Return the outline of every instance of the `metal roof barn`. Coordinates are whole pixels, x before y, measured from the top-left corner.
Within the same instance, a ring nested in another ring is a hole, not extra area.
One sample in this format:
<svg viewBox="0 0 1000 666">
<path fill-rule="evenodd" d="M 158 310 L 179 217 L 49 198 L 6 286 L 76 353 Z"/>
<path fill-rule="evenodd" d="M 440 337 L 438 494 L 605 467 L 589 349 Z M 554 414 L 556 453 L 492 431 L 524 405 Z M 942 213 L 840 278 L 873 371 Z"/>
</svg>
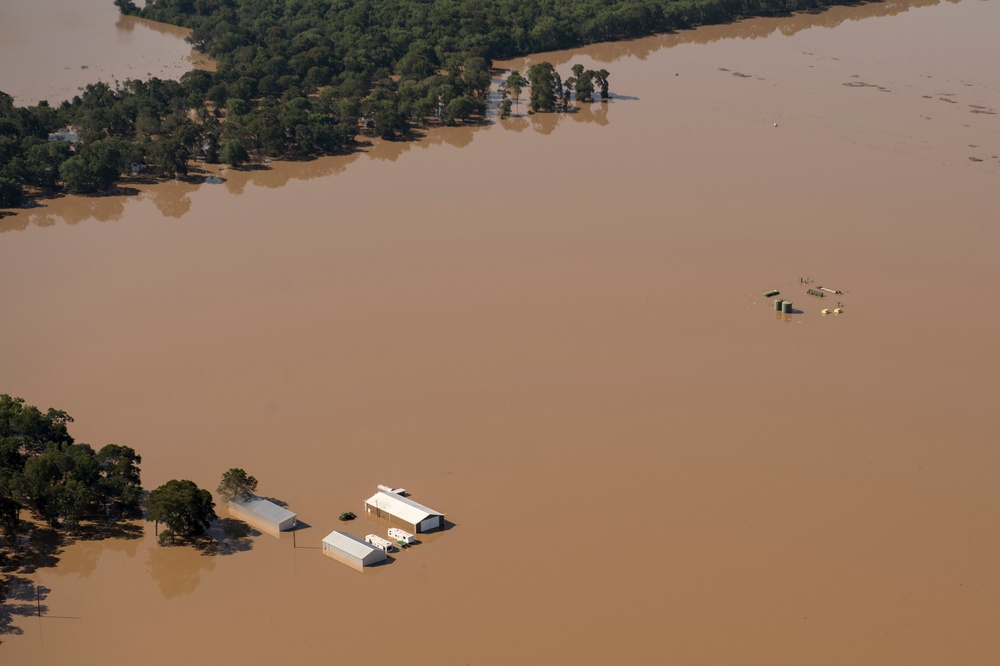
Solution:
<svg viewBox="0 0 1000 666">
<path fill-rule="evenodd" d="M 422 505 L 410 499 L 396 494 L 379 491 L 365 502 L 366 512 L 370 518 L 380 518 L 394 525 L 413 533 L 423 533 L 442 528 L 444 514 Z"/>
<path fill-rule="evenodd" d="M 323 554 L 354 568 L 360 570 L 367 566 L 371 566 L 387 560 L 387 553 L 345 532 L 333 531 L 322 540 L 322 548 Z"/>
<path fill-rule="evenodd" d="M 297 522 L 296 514 L 268 500 L 255 496 L 233 498 L 229 503 L 229 510 L 231 514 L 264 531 L 275 536 L 280 536 L 280 532 L 294 528 Z"/>
</svg>

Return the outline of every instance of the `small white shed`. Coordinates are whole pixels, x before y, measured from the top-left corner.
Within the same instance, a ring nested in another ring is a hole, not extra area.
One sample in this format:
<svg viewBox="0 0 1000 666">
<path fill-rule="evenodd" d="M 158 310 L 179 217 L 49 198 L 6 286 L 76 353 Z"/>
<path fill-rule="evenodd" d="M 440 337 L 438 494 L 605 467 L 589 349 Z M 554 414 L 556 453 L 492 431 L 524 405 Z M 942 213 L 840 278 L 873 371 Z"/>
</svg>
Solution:
<svg viewBox="0 0 1000 666">
<path fill-rule="evenodd" d="M 374 565 L 387 560 L 386 552 L 347 533 L 335 531 L 325 537 L 322 542 L 322 548 L 323 554 L 360 571 L 364 567 Z"/>
<path fill-rule="evenodd" d="M 296 514 L 266 499 L 251 495 L 234 498 L 229 503 L 229 510 L 231 514 L 264 531 L 275 536 L 279 536 L 281 531 L 290 530 L 296 526 Z"/>
</svg>

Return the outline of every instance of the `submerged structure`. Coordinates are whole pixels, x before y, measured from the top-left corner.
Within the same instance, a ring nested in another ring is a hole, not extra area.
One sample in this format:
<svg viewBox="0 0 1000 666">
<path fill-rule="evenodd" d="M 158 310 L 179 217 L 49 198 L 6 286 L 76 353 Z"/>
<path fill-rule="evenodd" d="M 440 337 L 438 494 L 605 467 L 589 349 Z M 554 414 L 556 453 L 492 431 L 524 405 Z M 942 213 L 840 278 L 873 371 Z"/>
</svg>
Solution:
<svg viewBox="0 0 1000 666">
<path fill-rule="evenodd" d="M 433 510 L 410 499 L 396 494 L 380 491 L 365 501 L 365 509 L 368 517 L 386 520 L 393 526 L 401 528 L 413 534 L 428 532 L 443 528 L 444 524 L 444 513 Z"/>
<path fill-rule="evenodd" d="M 344 532 L 333 531 L 322 540 L 322 553 L 327 556 L 358 570 L 375 565 L 388 559 L 385 551 Z"/>
<path fill-rule="evenodd" d="M 274 536 L 280 536 L 280 532 L 293 529 L 297 523 L 296 514 L 268 500 L 252 495 L 244 495 L 233 499 L 229 503 L 229 510 L 231 514 L 262 530 Z"/>
</svg>

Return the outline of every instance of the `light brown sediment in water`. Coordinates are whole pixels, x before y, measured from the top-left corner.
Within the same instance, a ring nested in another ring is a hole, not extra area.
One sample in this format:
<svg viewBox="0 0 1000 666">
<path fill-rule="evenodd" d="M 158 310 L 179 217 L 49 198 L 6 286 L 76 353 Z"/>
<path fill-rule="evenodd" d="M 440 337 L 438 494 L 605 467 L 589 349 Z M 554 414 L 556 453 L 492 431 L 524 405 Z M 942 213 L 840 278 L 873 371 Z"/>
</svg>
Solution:
<svg viewBox="0 0 1000 666">
<path fill-rule="evenodd" d="M 4 663 L 174 663 L 180 649 L 203 659 L 253 662 L 403 658 L 412 663 L 985 664 L 1000 658 L 993 634 L 1000 588 L 995 400 L 998 356 L 996 181 L 1000 143 L 996 117 L 968 110 L 1000 108 L 1000 94 L 989 71 L 1000 44 L 983 38 L 1000 19 L 998 4 L 962 1 L 862 21 L 873 6 L 840 9 L 835 30 L 795 29 L 802 16 L 708 30 L 714 38 L 620 54 L 609 69 L 616 98 L 585 122 L 558 116 L 521 117 L 483 128 L 433 131 L 424 143 L 372 146 L 363 154 L 222 174 L 223 185 L 144 185 L 134 197 L 59 200 L 0 221 L 0 308 L 5 318 L 1 390 L 74 415 L 73 433 L 83 442 L 128 444 L 141 451 L 147 487 L 183 477 L 212 488 L 225 468 L 242 466 L 309 525 L 293 538 L 255 537 L 249 551 L 210 556 L 193 549 L 159 549 L 151 530 L 139 541 L 70 545 L 56 567 L 37 571 L 51 618 L 17 618 L 24 635 L 1 637 Z M 357 512 L 378 483 L 406 486 L 417 501 L 446 512 L 455 526 L 396 556 L 393 563 L 360 575 L 312 550 L 334 528 L 364 536 L 372 524 L 338 522 L 341 511 Z M 776 288 L 803 313 L 777 317 L 762 292 Z M 579 54 L 552 54 L 564 64 L 607 62 L 595 46 Z M 808 296 L 798 277 L 845 292 L 825 299 Z M 820 315 L 840 300 L 844 314 Z M 890 90 L 844 86 L 858 80 Z"/>
</svg>

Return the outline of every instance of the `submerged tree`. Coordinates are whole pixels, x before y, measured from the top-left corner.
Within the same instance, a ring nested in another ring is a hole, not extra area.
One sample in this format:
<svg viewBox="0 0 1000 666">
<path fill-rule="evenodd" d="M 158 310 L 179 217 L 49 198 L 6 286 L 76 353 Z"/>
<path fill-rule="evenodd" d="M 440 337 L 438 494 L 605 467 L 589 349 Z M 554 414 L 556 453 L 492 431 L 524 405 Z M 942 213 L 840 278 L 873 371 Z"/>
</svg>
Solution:
<svg viewBox="0 0 1000 666">
<path fill-rule="evenodd" d="M 163 522 L 169 528 L 171 540 L 174 535 L 187 536 L 196 536 L 204 533 L 216 516 L 214 509 L 215 505 L 210 492 L 200 488 L 191 480 L 171 480 L 149 493 L 145 504 L 147 512 L 147 521 Z"/>
<path fill-rule="evenodd" d="M 582 64 L 574 64 L 572 70 L 575 78 L 574 89 L 577 102 L 593 102 L 594 82 L 595 72 L 591 70 L 586 70 Z"/>
<path fill-rule="evenodd" d="M 506 87 L 514 101 L 515 110 L 515 114 L 518 114 L 520 96 L 524 87 L 529 82 L 522 76 L 518 70 L 513 70 L 509 76 L 505 80 Z"/>
<path fill-rule="evenodd" d="M 107 444 L 96 455 L 99 473 L 96 485 L 96 490 L 100 499 L 108 511 L 115 509 L 118 516 L 133 513 L 140 509 L 143 497 L 139 467 L 142 458 L 131 447 L 112 444 Z"/>
<path fill-rule="evenodd" d="M 20 204 L 23 197 L 23 190 L 20 184 L 16 181 L 10 178 L 0 177 L 0 208 L 13 208 Z"/>
<path fill-rule="evenodd" d="M 225 142 L 220 155 L 219 159 L 224 163 L 234 167 L 238 167 L 245 163 L 249 158 L 248 152 L 241 141 L 237 139 L 230 139 Z"/>
<path fill-rule="evenodd" d="M 27 458 L 16 484 L 20 502 L 32 511 L 34 515 L 54 528 L 64 525 L 71 530 L 78 526 L 95 499 L 99 470 L 93 449 L 86 444 L 47 443 L 44 452 Z"/>
<path fill-rule="evenodd" d="M 251 495 L 255 493 L 258 483 L 256 478 L 247 474 L 242 468 L 231 468 L 223 474 L 220 482 L 217 488 L 218 495 L 225 500 L 228 501 L 241 496 Z"/>
<path fill-rule="evenodd" d="M 530 98 L 530 106 L 533 111 L 554 111 L 557 95 L 553 85 L 553 74 L 555 70 L 551 63 L 541 62 L 532 65 L 527 72 L 531 87 Z"/>
<path fill-rule="evenodd" d="M 608 78 L 610 73 L 606 69 L 601 69 L 595 72 L 595 80 L 600 88 L 600 96 L 602 100 L 606 100 L 610 98 Z"/>
<path fill-rule="evenodd" d="M 500 96 L 500 101 L 498 105 L 498 112 L 501 119 L 509 118 L 511 111 L 511 101 L 509 98 L 509 89 L 506 80 L 502 80 L 499 85 L 498 88 Z"/>
<path fill-rule="evenodd" d="M 63 411 L 50 409 L 45 412 L 25 404 L 23 399 L 3 394 L 0 398 L 0 526 L 8 536 L 14 535 L 20 527 L 21 510 L 28 509 L 39 520 L 56 529 L 76 530 L 84 520 L 115 520 L 140 508 L 143 494 L 138 466 L 142 460 L 131 447 L 109 444 L 96 453 L 89 444 L 75 443 L 66 426 L 74 420 Z"/>
</svg>

